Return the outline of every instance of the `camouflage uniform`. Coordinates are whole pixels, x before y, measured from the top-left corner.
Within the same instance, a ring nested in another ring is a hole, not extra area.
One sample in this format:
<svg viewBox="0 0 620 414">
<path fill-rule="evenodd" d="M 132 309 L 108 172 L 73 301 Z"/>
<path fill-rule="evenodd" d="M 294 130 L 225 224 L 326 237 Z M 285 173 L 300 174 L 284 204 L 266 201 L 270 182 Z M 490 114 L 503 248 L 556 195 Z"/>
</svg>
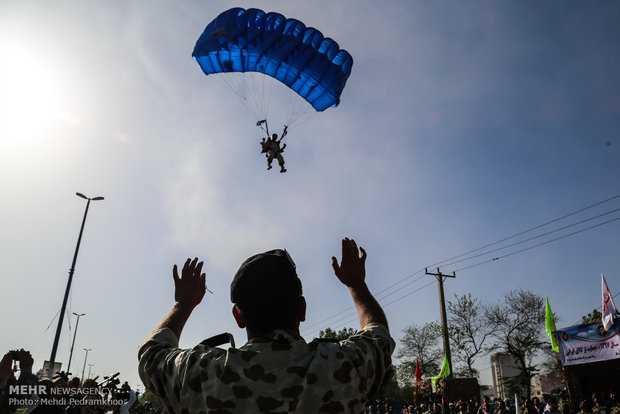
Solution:
<svg viewBox="0 0 620 414">
<path fill-rule="evenodd" d="M 570 405 L 568 399 L 560 399 L 560 400 L 558 403 L 558 411 L 563 414 L 570 414 Z"/>
<path fill-rule="evenodd" d="M 178 340 L 170 329 L 155 330 L 139 348 L 139 374 L 147 389 L 160 396 L 171 413 L 185 414 L 212 413 L 281 413 L 290 412 L 313 413 L 362 413 L 367 399 L 376 392 L 390 364 L 395 344 L 385 326 L 373 323 L 347 340 L 339 343 L 316 340 L 308 343 L 297 334 L 278 329 L 269 337 L 252 338 L 241 348 L 222 349 L 199 345 L 187 350 L 178 349 Z"/>
</svg>

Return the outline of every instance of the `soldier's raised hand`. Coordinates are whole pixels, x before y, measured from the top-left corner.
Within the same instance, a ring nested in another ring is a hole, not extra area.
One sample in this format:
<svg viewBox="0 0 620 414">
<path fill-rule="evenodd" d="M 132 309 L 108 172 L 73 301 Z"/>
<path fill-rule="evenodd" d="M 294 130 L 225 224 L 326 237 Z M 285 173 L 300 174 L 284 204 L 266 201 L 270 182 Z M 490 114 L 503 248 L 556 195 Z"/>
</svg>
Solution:
<svg viewBox="0 0 620 414">
<path fill-rule="evenodd" d="M 364 283 L 365 277 L 365 263 L 367 255 L 365 250 L 361 247 L 358 247 L 354 239 L 344 238 L 342 241 L 342 259 L 339 265 L 337 258 L 332 256 L 332 266 L 336 275 L 340 281 L 348 287 L 355 287 Z"/>
<path fill-rule="evenodd" d="M 193 307 L 197 306 L 202 300 L 206 291 L 206 273 L 201 273 L 203 262 L 198 262 L 198 257 L 192 260 L 188 258 L 184 264 L 180 277 L 178 271 L 176 263 L 173 268 L 173 277 L 175 285 L 175 301 L 184 306 Z"/>
</svg>

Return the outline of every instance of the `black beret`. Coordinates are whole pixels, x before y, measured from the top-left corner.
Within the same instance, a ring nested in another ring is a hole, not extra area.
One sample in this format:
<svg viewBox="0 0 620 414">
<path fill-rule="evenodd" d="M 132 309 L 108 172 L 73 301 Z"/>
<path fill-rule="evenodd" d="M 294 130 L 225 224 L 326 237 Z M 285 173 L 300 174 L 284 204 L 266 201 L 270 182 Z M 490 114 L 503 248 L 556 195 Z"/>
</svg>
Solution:
<svg viewBox="0 0 620 414">
<path fill-rule="evenodd" d="M 295 264 L 286 250 L 276 249 L 252 256 L 242 263 L 231 283 L 231 301 L 242 306 L 246 304 L 259 302 L 263 300 L 296 298 L 302 295 L 301 282 L 297 275 Z"/>
</svg>

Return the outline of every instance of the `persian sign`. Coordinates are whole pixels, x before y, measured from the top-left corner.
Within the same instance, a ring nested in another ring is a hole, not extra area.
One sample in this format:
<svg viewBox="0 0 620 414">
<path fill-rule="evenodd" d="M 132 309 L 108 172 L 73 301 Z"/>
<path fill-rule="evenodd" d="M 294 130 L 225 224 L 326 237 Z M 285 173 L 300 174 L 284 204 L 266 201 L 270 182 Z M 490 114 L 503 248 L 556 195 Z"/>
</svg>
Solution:
<svg viewBox="0 0 620 414">
<path fill-rule="evenodd" d="M 571 365 L 603 361 L 613 359 L 620 358 L 620 318 L 616 318 L 613 324 L 608 331 L 605 331 L 601 322 L 594 323 L 570 327 L 556 330 L 558 343 L 563 365 Z"/>
</svg>

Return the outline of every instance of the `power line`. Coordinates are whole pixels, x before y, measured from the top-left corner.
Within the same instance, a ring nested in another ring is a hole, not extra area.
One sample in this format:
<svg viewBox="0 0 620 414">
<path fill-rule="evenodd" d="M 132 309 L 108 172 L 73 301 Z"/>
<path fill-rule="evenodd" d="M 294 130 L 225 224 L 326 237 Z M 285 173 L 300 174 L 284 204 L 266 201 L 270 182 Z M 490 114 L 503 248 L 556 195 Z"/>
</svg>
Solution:
<svg viewBox="0 0 620 414">
<path fill-rule="evenodd" d="M 580 320 L 576 322 L 571 325 L 572 326 L 576 325 L 581 324 L 581 323 L 583 319 L 583 318 L 581 319 Z M 618 292 L 618 293 L 612 296 L 612 298 L 615 298 L 620 295 L 620 292 Z"/>
<path fill-rule="evenodd" d="M 481 262 L 459 269 L 454 271 L 460 271 L 481 265 L 492 261 L 496 261 L 501 259 L 507 257 L 529 250 L 545 245 L 558 240 L 563 239 L 588 230 L 607 224 L 620 219 L 620 217 L 616 217 L 616 218 L 582 229 L 547 241 L 522 249 L 516 251 L 505 255 L 494 258 Z"/>
<path fill-rule="evenodd" d="M 494 261 L 520 253 L 557 241 L 583 232 L 592 229 L 605 225 L 620 219 L 620 216 L 612 219 L 571 233 L 566 234 L 556 238 L 509 253 L 505 255 L 490 259 L 455 270 L 455 272 L 464 270 Z M 403 299 L 430 285 L 431 284 L 427 284 L 392 301 L 387 304 L 383 304 L 383 306 L 387 306 Z M 406 277 L 384 289 L 380 293 L 384 292 L 410 278 L 421 271 L 419 271 Z M 348 314 L 330 323 L 335 323 L 347 318 L 355 314 L 355 311 L 349 311 Z M 321 323 L 338 316 L 350 309 L 348 308 L 328 318 L 324 319 Z M 400 291 L 397 290 L 377 300 L 380 301 Z M 305 331 L 315 326 L 321 324 L 317 323 L 310 326 L 303 331 Z M 412 284 L 423 277 L 422 276 L 404 286 Z M 353 319 L 345 323 L 348 323 L 356 320 Z M 592 218 L 588 219 L 583 221 L 583 222 L 591 220 Z M 466 258 L 460 261 L 468 260 Z M 609 213 L 609 212 L 601 215 L 601 216 Z M 565 227 L 571 227 L 571 225 Z M 313 331 L 317 332 L 318 330 Z"/>
<path fill-rule="evenodd" d="M 390 306 L 390 305 L 399 301 L 435 283 L 436 282 L 432 281 L 402 296 L 392 301 L 382 305 L 383 308 Z M 358 321 L 357 317 L 345 321 L 341 325 L 346 325 L 352 322 Z M 308 333 L 311 334 L 315 334 L 323 329 L 316 329 Z M 342 318 L 337 321 L 345 319 L 349 316 L 357 312 L 353 312 Z M 304 331 L 308 332 L 307 330 Z"/>
<path fill-rule="evenodd" d="M 619 198 L 620 194 L 608 198 L 575 211 L 512 235 L 461 254 L 441 261 L 427 267 L 432 267 L 454 259 L 460 258 L 535 230 L 592 208 L 613 200 Z M 610 220 L 552 239 L 500 256 L 477 263 L 455 270 L 455 271 L 461 271 L 527 251 L 583 232 L 588 230 L 593 229 L 620 219 L 620 216 Z M 593 220 L 620 210 L 619 208 L 582 220 L 530 238 L 466 258 L 444 265 L 447 266 L 455 264 L 530 241 Z M 309 326 L 304 329 L 305 332 L 314 327 L 324 323 L 343 314 L 340 318 L 331 322 L 332 324 L 348 318 L 356 313 L 348 308 Z M 395 287 L 419 273 L 424 269 L 421 269 L 413 273 L 385 288 L 377 293 L 377 296 Z M 432 282 L 405 294 L 386 304 L 381 305 L 385 307 L 401 300 L 429 286 Z M 376 299 L 380 302 L 386 298 L 399 292 L 405 287 L 410 285 L 421 279 L 425 275 L 422 275 L 399 289 L 385 295 Z M 355 318 L 345 322 L 345 324 L 356 320 Z M 315 330 L 312 332 L 317 332 L 321 329 Z"/>
<path fill-rule="evenodd" d="M 380 301 L 400 291 L 401 290 L 396 290 L 383 296 L 380 296 L 381 294 L 398 285 L 410 278 L 421 272 L 424 269 L 421 269 L 411 274 L 376 293 L 375 296 L 377 296 L 377 300 Z M 322 324 L 328 321 L 333 318 L 337 317 L 346 312 L 347 312 L 347 315 L 352 315 L 356 313 L 355 309 L 352 312 L 349 306 L 341 311 L 340 311 L 331 316 L 304 328 L 302 331 L 306 332 L 310 329 Z M 423 278 L 423 275 L 406 284 L 399 289 L 401 289 L 414 283 Z M 343 318 L 338 319 L 338 320 L 330 322 L 332 324 L 337 322 L 343 319 Z"/>
<path fill-rule="evenodd" d="M 550 224 L 561 220 L 597 206 L 613 200 L 620 197 L 620 194 L 611 197 L 605 200 L 595 203 L 583 208 L 544 223 L 525 230 L 497 241 L 488 244 L 469 251 L 443 260 L 434 264 L 430 265 L 426 267 L 435 267 L 447 261 L 450 261 L 470 254 L 505 241 L 532 231 Z"/>
<path fill-rule="evenodd" d="M 443 265 L 444 267 L 449 266 L 465 261 L 469 260 L 489 254 L 498 251 L 502 250 L 537 239 L 566 229 L 604 216 L 618 211 L 620 210 L 620 208 L 618 208 L 601 214 L 564 226 L 523 240 L 509 244 L 508 245 L 491 250 L 472 256 Z"/>
</svg>

